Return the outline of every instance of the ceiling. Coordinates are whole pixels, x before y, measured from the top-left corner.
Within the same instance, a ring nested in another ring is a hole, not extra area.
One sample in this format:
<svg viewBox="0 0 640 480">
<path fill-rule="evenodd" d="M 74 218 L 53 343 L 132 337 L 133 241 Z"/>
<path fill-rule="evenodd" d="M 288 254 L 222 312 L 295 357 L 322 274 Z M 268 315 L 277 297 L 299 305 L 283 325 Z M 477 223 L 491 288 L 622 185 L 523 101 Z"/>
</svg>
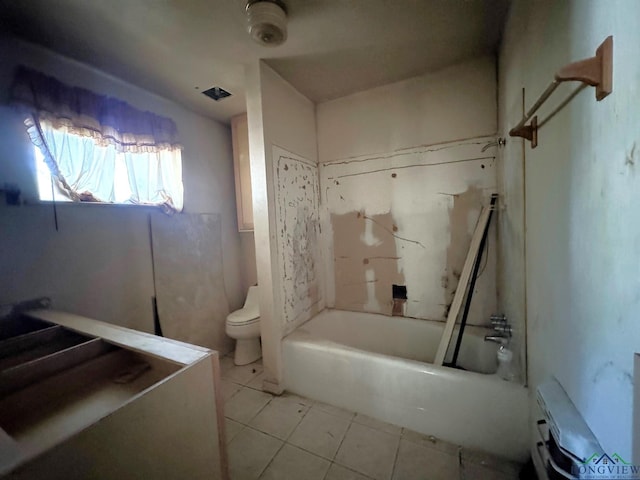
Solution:
<svg viewBox="0 0 640 480">
<path fill-rule="evenodd" d="M 263 47 L 252 42 L 245 30 L 244 0 L 5 0 L 0 0 L 0 29 L 102 70 L 138 86 L 178 102 L 197 112 L 225 122 L 232 116 L 245 111 L 244 66 L 262 58 L 302 93 L 315 102 L 321 102 L 438 69 L 474 57 L 496 52 L 509 0 L 285 0 L 289 15 L 288 41 L 276 48 Z M 215 102 L 199 93 L 213 86 L 219 86 L 231 92 L 234 96 Z"/>
</svg>

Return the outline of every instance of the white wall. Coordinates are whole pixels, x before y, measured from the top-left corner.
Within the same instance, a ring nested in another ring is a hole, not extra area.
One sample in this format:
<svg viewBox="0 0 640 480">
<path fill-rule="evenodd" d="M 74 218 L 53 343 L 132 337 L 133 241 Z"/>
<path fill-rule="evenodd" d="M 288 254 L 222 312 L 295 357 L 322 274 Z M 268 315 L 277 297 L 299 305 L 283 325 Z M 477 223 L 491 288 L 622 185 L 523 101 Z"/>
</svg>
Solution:
<svg viewBox="0 0 640 480">
<path fill-rule="evenodd" d="M 85 205 L 58 205 L 59 231 L 55 232 L 51 205 L 36 205 L 37 191 L 33 169 L 33 148 L 25 132 L 21 117 L 6 105 L 6 96 L 2 96 L 0 110 L 0 186 L 7 182 L 17 184 L 30 205 L 21 207 L 0 207 L 0 265 L 3 273 L 0 282 L 0 304 L 42 295 L 51 296 L 57 308 L 146 331 L 153 331 L 151 300 L 153 293 L 152 270 L 147 217 L 149 209 L 142 207 L 128 207 Z M 183 146 L 183 178 L 185 190 L 185 213 L 217 213 L 221 215 L 224 282 L 231 309 L 239 308 L 244 298 L 239 269 L 239 240 L 236 223 L 230 129 L 224 125 L 191 112 L 169 101 L 96 70 L 33 45 L 12 39 L 0 38 L 0 91 L 7 93 L 16 65 L 20 63 L 54 76 L 63 82 L 122 99 L 139 108 L 172 118 L 176 123 Z"/>
<path fill-rule="evenodd" d="M 503 180 L 507 201 L 502 250 L 520 257 L 526 241 L 526 311 L 529 352 L 529 383 L 533 388 L 551 374 L 559 380 L 607 453 L 617 453 L 631 462 L 632 440 L 633 356 L 640 348 L 640 223 L 636 222 L 640 193 L 638 182 L 640 163 L 640 31 L 636 25 L 640 14 L 640 3 L 634 0 L 586 0 L 529 2 L 522 0 L 512 3 L 500 57 L 500 131 L 503 136 L 522 116 L 522 86 L 526 91 L 527 109 L 547 86 L 557 69 L 570 62 L 593 56 L 597 46 L 609 35 L 614 35 L 613 93 L 601 102 L 595 102 L 593 87 L 585 90 L 539 132 L 539 145 L 535 150 L 526 145 L 524 172 L 519 140 L 511 139 L 503 159 Z M 501 289 L 507 293 L 525 277 L 524 265 L 505 256 Z M 523 293 L 513 290 L 511 299 L 504 304 L 508 315 L 520 315 Z M 560 101 L 566 90 L 551 97 L 546 112 Z M 526 210 L 523 201 L 526 188 Z"/>
<path fill-rule="evenodd" d="M 404 149 L 495 134 L 497 127 L 497 112 L 495 60 L 489 56 L 447 68 L 437 72 L 416 77 L 327 102 L 318 105 L 318 150 L 321 163 L 351 157 L 386 153 Z"/>
<path fill-rule="evenodd" d="M 295 277 L 284 277 L 282 271 L 284 246 L 281 226 L 278 221 L 277 204 L 278 176 L 275 169 L 277 158 L 274 158 L 274 149 L 279 148 L 313 166 L 317 163 L 317 151 L 315 106 L 262 61 L 247 68 L 247 106 L 254 213 L 254 228 L 258 282 L 260 287 L 261 328 L 266 388 L 275 391 L 282 389 L 282 357 L 280 345 L 282 336 L 312 316 L 312 310 L 296 317 L 295 321 L 287 323 L 285 317 L 285 303 Z"/>
<path fill-rule="evenodd" d="M 481 153 L 482 147 L 494 139 L 497 128 L 496 76 L 494 58 L 485 57 L 442 70 L 318 105 L 318 144 L 321 167 L 321 183 L 328 305 L 338 308 L 392 314 L 392 284 L 407 285 L 408 300 L 402 312 L 406 316 L 439 320 L 446 318 L 482 205 L 496 189 L 495 147 Z M 489 241 L 490 251 L 486 267 L 476 286 L 469 319 L 471 323 L 487 323 L 489 315 L 496 311 L 496 235 L 493 227 Z"/>
<path fill-rule="evenodd" d="M 250 231 L 251 232 L 240 232 L 240 251 L 243 291 L 247 292 L 249 287 L 257 284 L 258 280 L 257 279 L 256 254 L 254 232 Z"/>
</svg>

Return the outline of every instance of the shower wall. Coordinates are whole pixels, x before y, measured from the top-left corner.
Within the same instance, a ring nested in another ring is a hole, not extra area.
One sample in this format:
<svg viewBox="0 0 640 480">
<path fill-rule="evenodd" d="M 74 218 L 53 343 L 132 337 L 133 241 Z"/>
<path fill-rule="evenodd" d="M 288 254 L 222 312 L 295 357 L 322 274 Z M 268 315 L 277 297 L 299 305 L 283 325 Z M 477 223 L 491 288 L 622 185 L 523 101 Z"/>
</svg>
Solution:
<svg viewBox="0 0 640 480">
<path fill-rule="evenodd" d="M 321 104 L 317 106 L 318 145 L 320 168 L 323 251 L 327 306 L 343 309 L 391 315 L 394 308 L 393 286 L 406 287 L 406 302 L 396 302 L 395 313 L 405 316 L 437 320 L 446 319 L 481 208 L 496 189 L 496 147 L 482 151 L 483 146 L 496 138 L 496 83 L 494 58 L 483 58 L 440 71 Z M 475 289 L 470 318 L 471 323 L 484 323 L 496 309 L 496 230 L 491 228 L 489 240 L 489 251 Z"/>
</svg>

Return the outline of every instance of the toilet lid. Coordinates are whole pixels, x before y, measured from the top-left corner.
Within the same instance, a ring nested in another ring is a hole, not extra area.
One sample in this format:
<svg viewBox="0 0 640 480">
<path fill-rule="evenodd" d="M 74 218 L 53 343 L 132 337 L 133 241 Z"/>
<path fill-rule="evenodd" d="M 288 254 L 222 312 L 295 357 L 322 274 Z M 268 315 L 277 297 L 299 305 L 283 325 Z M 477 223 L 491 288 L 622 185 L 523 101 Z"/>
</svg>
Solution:
<svg viewBox="0 0 640 480">
<path fill-rule="evenodd" d="M 241 324 L 250 323 L 259 319 L 259 310 L 256 308 L 245 308 L 238 310 L 231 313 L 227 316 L 227 322 L 233 324 L 237 325 Z"/>
<path fill-rule="evenodd" d="M 259 320 L 260 313 L 259 308 L 258 286 L 250 286 L 243 308 L 230 313 L 227 317 L 227 323 L 237 325 L 247 324 Z"/>
</svg>

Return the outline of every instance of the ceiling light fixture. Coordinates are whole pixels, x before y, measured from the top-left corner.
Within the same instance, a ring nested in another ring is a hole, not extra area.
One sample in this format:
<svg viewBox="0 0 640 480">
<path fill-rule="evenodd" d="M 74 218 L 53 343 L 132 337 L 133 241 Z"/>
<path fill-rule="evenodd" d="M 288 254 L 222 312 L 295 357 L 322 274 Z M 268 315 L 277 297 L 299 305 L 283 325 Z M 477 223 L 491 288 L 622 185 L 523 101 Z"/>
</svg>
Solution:
<svg viewBox="0 0 640 480">
<path fill-rule="evenodd" d="M 249 0 L 246 7 L 247 25 L 248 32 L 254 41 L 264 46 L 276 46 L 282 44 L 287 38 L 287 13 L 285 4 L 280 0 Z"/>
</svg>

